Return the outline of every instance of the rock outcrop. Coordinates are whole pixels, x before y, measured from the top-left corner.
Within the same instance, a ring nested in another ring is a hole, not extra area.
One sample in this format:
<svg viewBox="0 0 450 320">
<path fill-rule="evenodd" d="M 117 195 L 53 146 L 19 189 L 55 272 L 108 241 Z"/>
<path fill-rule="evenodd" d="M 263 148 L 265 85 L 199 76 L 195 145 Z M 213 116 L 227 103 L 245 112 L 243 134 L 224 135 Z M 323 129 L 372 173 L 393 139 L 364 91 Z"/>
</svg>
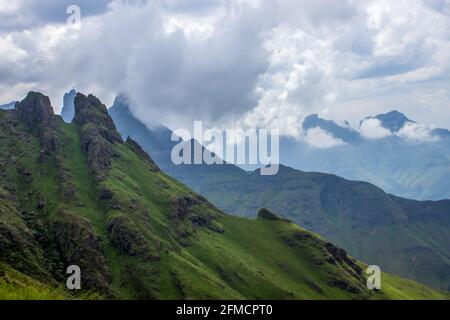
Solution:
<svg viewBox="0 0 450 320">
<path fill-rule="evenodd" d="M 117 131 L 113 121 L 109 115 L 106 107 L 99 99 L 92 95 L 85 96 L 78 92 L 74 100 L 75 108 L 75 116 L 73 121 L 80 126 L 83 126 L 91 124 L 99 128 L 100 133 L 103 138 L 112 143 L 117 142 L 123 143 L 121 136 Z"/>
<path fill-rule="evenodd" d="M 260 209 L 257 215 L 258 218 L 261 219 L 276 221 L 280 221 L 291 222 L 291 220 L 286 219 L 279 215 L 272 212 L 265 208 L 261 208 L 263 209 Z"/>
<path fill-rule="evenodd" d="M 331 243 L 326 243 L 325 246 L 326 250 L 328 251 L 331 256 L 327 258 L 330 263 L 342 263 L 342 262 L 346 264 L 354 270 L 358 275 L 362 275 L 363 271 L 363 270 L 353 259 L 348 256 L 346 251 L 342 248 L 336 246 Z"/>
<path fill-rule="evenodd" d="M 88 162 L 92 172 L 98 180 L 104 179 L 107 171 L 110 167 L 112 162 L 111 157 L 118 156 L 112 147 L 113 143 L 123 143 L 122 139 L 108 113 L 105 105 L 100 102 L 97 98 L 92 95 L 86 96 L 78 92 L 75 98 L 75 116 L 73 122 L 79 126 L 80 130 L 81 142 L 83 151 L 87 154 Z"/>
<path fill-rule="evenodd" d="M 57 127 L 58 123 L 52 108 L 49 97 L 43 95 L 42 93 L 30 92 L 25 99 L 16 105 L 15 108 L 19 119 L 26 127 L 28 131 L 37 135 L 39 139 L 43 151 L 47 152 L 54 151 L 57 147 L 58 143 L 55 132 L 54 132 Z"/>
<path fill-rule="evenodd" d="M 145 238 L 137 227 L 130 219 L 125 216 L 119 216 L 111 219 L 108 225 L 108 229 L 112 245 L 121 253 L 126 254 L 130 256 L 135 256 L 141 258 L 145 260 L 150 259 L 150 254 L 147 240 Z"/>
<path fill-rule="evenodd" d="M 43 252 L 40 248 L 38 243 L 34 236 L 33 232 L 21 219 L 21 213 L 14 201 L 14 197 L 6 190 L 2 186 L 2 181 L 0 181 L 0 261 L 13 265 L 16 269 L 29 275 L 36 276 L 41 279 L 48 279 L 50 276 L 48 272 L 44 271 L 44 257 Z"/>
<path fill-rule="evenodd" d="M 67 267 L 71 265 L 76 265 L 80 267 L 82 274 L 82 289 L 93 289 L 101 292 L 108 293 L 109 291 L 110 274 L 104 257 L 101 252 L 101 248 L 97 236 L 94 234 L 92 225 L 90 221 L 81 217 L 68 213 L 61 213 L 56 217 L 52 223 L 52 228 L 55 239 L 65 263 Z"/>
</svg>

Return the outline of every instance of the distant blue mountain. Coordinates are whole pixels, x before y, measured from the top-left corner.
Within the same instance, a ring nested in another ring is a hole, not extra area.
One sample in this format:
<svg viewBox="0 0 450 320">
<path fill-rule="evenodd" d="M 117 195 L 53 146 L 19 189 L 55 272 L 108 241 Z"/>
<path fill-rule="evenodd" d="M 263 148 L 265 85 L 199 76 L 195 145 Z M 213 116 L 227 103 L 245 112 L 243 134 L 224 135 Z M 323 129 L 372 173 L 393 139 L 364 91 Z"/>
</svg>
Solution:
<svg viewBox="0 0 450 320">
<path fill-rule="evenodd" d="M 129 107 L 129 104 L 126 97 L 122 95 L 117 96 L 112 106 L 108 111 L 111 116 L 114 120 L 117 128 L 125 140 L 129 136 L 139 143 L 146 150 L 152 150 L 152 156 L 157 158 L 160 153 L 162 154 L 170 151 L 177 142 L 171 142 L 172 131 L 161 124 L 156 125 L 150 129 L 133 115 Z"/>
<path fill-rule="evenodd" d="M 349 126 L 342 126 L 331 120 L 327 120 L 320 118 L 317 114 L 313 114 L 305 118 L 302 126 L 305 131 L 314 128 L 318 127 L 326 131 L 335 137 L 347 143 L 351 144 L 359 142 L 363 140 L 359 132 Z M 405 115 L 399 111 L 393 110 L 393 111 L 383 114 L 367 117 L 361 120 L 360 124 L 368 119 L 378 119 L 383 127 L 394 133 L 399 132 L 407 123 L 416 124 L 418 123 L 410 119 Z M 450 138 L 450 130 L 443 128 L 431 129 L 431 133 L 442 138 Z"/>
<path fill-rule="evenodd" d="M 332 134 L 336 138 L 348 143 L 355 143 L 361 141 L 361 137 L 359 133 L 353 129 L 348 126 L 348 127 L 341 126 L 335 123 L 334 121 L 326 120 L 319 118 L 317 114 L 313 114 L 305 118 L 303 125 L 304 130 L 312 129 L 318 127 Z"/>
<path fill-rule="evenodd" d="M 399 112 L 395 110 L 385 114 L 380 114 L 374 117 L 369 117 L 365 119 L 369 119 L 373 118 L 378 119 L 381 123 L 383 127 L 391 131 L 392 132 L 397 132 L 404 127 L 405 124 L 409 122 L 411 123 L 415 123 L 415 122 L 407 118 L 403 113 Z"/>
<path fill-rule="evenodd" d="M 435 135 L 446 138 L 450 138 L 450 131 L 447 129 L 437 128 L 439 129 L 434 129 L 432 130 L 432 134 Z"/>
<path fill-rule="evenodd" d="M 372 141 L 364 139 L 357 130 L 353 129 L 349 126 L 342 126 L 330 120 L 321 119 L 318 115 L 311 115 L 305 119 L 303 126 L 305 130 L 318 127 L 347 143 L 330 149 L 318 149 L 310 146 L 304 142 L 292 138 L 282 137 L 280 143 L 280 163 L 304 171 L 324 172 L 338 175 L 348 179 L 366 181 L 376 185 L 389 193 L 408 198 L 422 200 L 431 200 L 450 199 L 450 132 L 446 129 L 434 129 L 432 133 L 441 137 L 438 141 L 418 144 L 409 142 L 402 138 L 394 135 L 390 137 Z M 159 125 L 149 128 L 133 116 L 125 97 L 118 96 L 109 111 L 115 122 L 118 129 L 125 138 L 129 136 L 140 143 L 145 150 L 151 150 L 152 157 L 162 169 L 187 183 L 204 176 L 207 171 L 215 170 L 222 171 L 224 166 L 215 167 L 207 166 L 171 166 L 170 151 L 176 143 L 169 141 L 172 131 L 163 125 Z M 417 123 L 397 111 L 371 117 L 379 119 L 383 126 L 395 133 L 399 130 L 408 122 Z M 234 165 L 231 171 L 240 170 Z M 215 173 L 221 176 L 224 172 Z"/>
<path fill-rule="evenodd" d="M 435 141 L 419 143 L 406 140 L 401 137 L 394 135 L 379 140 L 368 140 L 360 137 L 358 132 L 344 126 L 340 126 L 332 121 L 320 119 L 316 114 L 306 118 L 303 127 L 308 128 L 319 127 L 334 136 L 346 142 L 346 144 L 327 149 L 319 149 L 311 147 L 307 143 L 293 139 L 282 138 L 280 149 L 280 155 L 281 163 L 300 170 L 332 173 L 348 179 L 371 182 L 386 191 L 403 197 L 422 200 L 429 200 L 450 199 L 450 131 L 446 129 L 432 129 L 431 133 L 440 138 Z M 417 123 L 398 111 L 393 111 L 388 113 L 370 117 L 365 119 L 375 118 L 379 120 L 384 127 L 394 133 L 398 132 L 406 123 Z"/>
<path fill-rule="evenodd" d="M 64 96 L 63 101 L 63 105 L 62 109 L 61 116 L 66 123 L 71 123 L 74 117 L 75 110 L 74 107 L 74 100 L 77 93 L 73 88 L 71 91 L 67 92 Z"/>
<path fill-rule="evenodd" d="M 1 105 L 0 104 L 0 109 L 5 110 L 9 110 L 14 109 L 15 105 L 18 102 L 14 101 L 12 102 L 7 104 Z"/>
<path fill-rule="evenodd" d="M 118 130 L 124 139 L 130 137 L 141 145 L 144 150 L 150 153 L 152 158 L 162 170 L 174 177 L 189 185 L 193 185 L 197 182 L 212 179 L 219 181 L 237 175 L 247 175 L 245 171 L 238 167 L 230 164 L 213 166 L 204 164 L 202 165 L 174 165 L 171 159 L 171 152 L 173 148 L 178 142 L 171 141 L 172 131 L 162 124 L 156 124 L 152 127 L 148 127 L 136 118 L 131 112 L 127 98 L 123 96 L 118 96 L 115 100 L 112 107 L 107 111 L 113 119 Z M 199 145 L 196 140 L 191 140 L 186 142 L 191 144 L 192 150 L 195 144 Z M 200 147 L 204 150 L 204 146 Z"/>
<path fill-rule="evenodd" d="M 273 176 L 261 176 L 259 171 L 247 172 L 234 165 L 173 165 L 170 155 L 174 142 L 170 141 L 171 130 L 163 126 L 146 126 L 133 115 L 125 97 L 118 97 L 109 112 L 124 139 L 129 136 L 140 144 L 151 156 L 161 169 L 206 197 L 221 209 L 236 215 L 253 216 L 260 207 L 270 208 L 291 220 L 343 246 L 353 255 L 368 261 L 377 261 L 382 269 L 422 281 L 438 288 L 447 289 L 449 284 L 448 271 L 448 216 L 450 201 L 430 202 L 420 202 L 403 199 L 387 194 L 377 187 L 365 182 L 348 181 L 337 176 L 320 173 L 308 173 L 281 165 L 278 174 Z M 383 139 L 380 146 L 370 144 L 356 135 L 356 131 L 313 116 L 308 119 L 305 128 L 319 127 L 339 135 L 342 139 L 360 141 L 354 145 L 349 143 L 337 148 L 322 150 L 311 148 L 297 140 L 283 137 L 279 148 L 297 166 L 322 167 L 338 171 L 342 169 L 346 173 L 375 178 L 376 164 L 380 163 L 379 168 L 393 169 L 393 180 L 397 179 L 396 170 L 403 174 L 403 170 L 420 161 L 406 157 L 396 158 L 399 150 L 395 140 Z M 439 168 L 441 159 L 420 151 L 417 156 L 436 161 L 427 164 Z M 429 173 L 421 168 L 408 168 L 409 172 L 418 171 L 410 178 Z M 380 172 L 380 182 L 390 176 L 386 173 Z M 436 183 L 434 175 L 430 175 L 430 184 Z M 412 257 L 417 260 L 417 264 L 411 264 Z M 412 149 L 412 155 L 417 151 Z"/>
</svg>

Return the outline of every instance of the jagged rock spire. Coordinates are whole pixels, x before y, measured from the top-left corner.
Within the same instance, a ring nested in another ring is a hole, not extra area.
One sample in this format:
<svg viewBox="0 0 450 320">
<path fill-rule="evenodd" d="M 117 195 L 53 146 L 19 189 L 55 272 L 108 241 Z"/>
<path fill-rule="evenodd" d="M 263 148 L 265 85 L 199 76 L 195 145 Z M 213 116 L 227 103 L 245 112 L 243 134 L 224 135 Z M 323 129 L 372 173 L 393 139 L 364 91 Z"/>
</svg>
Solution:
<svg viewBox="0 0 450 320">
<path fill-rule="evenodd" d="M 19 119 L 23 121 L 29 129 L 35 129 L 41 127 L 55 127 L 57 123 L 54 114 L 53 109 L 51 105 L 49 97 L 37 92 L 29 92 L 25 99 L 18 103 L 15 108 L 19 117 Z"/>
<path fill-rule="evenodd" d="M 98 180 L 104 179 L 112 163 L 112 157 L 118 156 L 112 145 L 115 143 L 124 143 L 113 122 L 108 113 L 105 105 L 101 103 L 99 99 L 92 95 L 85 96 L 81 93 L 77 93 L 75 100 L 75 114 L 73 122 L 79 126 L 82 148 L 88 158 L 88 162 L 92 172 Z"/>
<path fill-rule="evenodd" d="M 113 143 L 116 142 L 122 143 L 123 141 L 112 119 L 109 115 L 106 106 L 96 97 L 90 94 L 87 97 L 81 93 L 77 93 L 75 100 L 75 114 L 73 122 L 81 126 L 92 124 L 98 127 L 99 131 L 103 138 Z"/>
<path fill-rule="evenodd" d="M 57 139 L 54 131 L 58 125 L 58 121 L 54 114 L 49 97 L 37 92 L 29 92 L 25 99 L 17 104 L 16 104 L 15 108 L 19 120 L 23 122 L 29 131 L 36 133 L 40 141 L 42 149 L 47 152 L 54 150 L 57 146 Z"/>
</svg>

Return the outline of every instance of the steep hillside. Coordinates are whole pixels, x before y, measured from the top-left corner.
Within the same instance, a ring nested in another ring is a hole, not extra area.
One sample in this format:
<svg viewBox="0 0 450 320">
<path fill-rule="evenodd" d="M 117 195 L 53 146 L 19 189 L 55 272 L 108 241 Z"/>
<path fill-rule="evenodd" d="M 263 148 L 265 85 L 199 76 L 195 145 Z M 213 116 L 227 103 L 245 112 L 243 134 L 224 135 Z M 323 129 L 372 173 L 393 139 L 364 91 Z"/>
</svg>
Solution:
<svg viewBox="0 0 450 320">
<path fill-rule="evenodd" d="M 48 98 L 38 93 L 31 93 L 12 111 L 0 111 L 0 249 L 0 298 L 96 298 L 165 299 L 169 298 L 192 299 L 206 298 L 303 299 L 446 299 L 448 295 L 434 291 L 416 283 L 383 274 L 381 291 L 367 291 L 363 264 L 348 256 L 345 251 L 305 230 L 264 210 L 255 220 L 229 216 L 218 210 L 205 199 L 160 171 L 148 154 L 132 139 L 123 142 L 105 108 L 96 97 L 77 94 L 75 101 L 75 116 L 72 124 L 65 124 L 53 111 Z M 62 289 L 66 277 L 65 268 L 73 263 L 81 267 L 83 293 L 89 296 L 73 295 Z"/>
<path fill-rule="evenodd" d="M 369 263 L 379 265 L 385 270 L 446 290 L 450 289 L 450 201 L 424 202 L 403 199 L 386 194 L 380 189 L 368 183 L 345 180 L 336 176 L 317 173 L 307 173 L 281 166 L 278 176 L 262 176 L 257 172 L 241 177 L 236 176 L 224 181 L 213 180 L 206 182 L 193 180 L 185 181 L 225 211 L 249 217 L 253 216 L 257 207 L 265 207 L 280 213 L 299 224 L 346 248 L 353 255 Z"/>
<path fill-rule="evenodd" d="M 283 154 L 281 154 L 282 163 L 288 166 L 305 171 L 312 171 L 336 174 L 347 179 L 366 181 L 374 184 L 389 193 L 412 199 L 423 200 L 441 200 L 450 198 L 450 157 L 449 151 L 450 140 L 446 138 L 433 142 L 420 143 L 407 141 L 398 137 L 390 137 L 383 139 L 375 140 L 353 145 L 347 144 L 328 149 L 316 149 L 297 141 L 283 141 Z"/>
<path fill-rule="evenodd" d="M 206 197 L 224 211 L 248 217 L 254 216 L 259 208 L 266 207 L 323 236 L 342 246 L 359 259 L 382 266 L 384 270 L 425 283 L 434 287 L 447 290 L 450 288 L 450 201 L 430 202 L 421 202 L 403 199 L 389 195 L 369 183 L 349 181 L 333 175 L 314 173 L 307 173 L 282 166 L 278 175 L 266 177 L 260 176 L 258 172 L 249 173 L 230 165 L 200 165 L 196 166 L 188 165 L 174 166 L 170 159 L 171 144 L 170 139 L 170 130 L 166 128 L 149 129 L 133 117 L 126 104 L 116 104 L 109 110 L 123 136 L 131 136 L 143 145 L 144 149 L 152 154 L 157 164 L 164 170 Z M 308 120 L 313 124 L 322 123 L 319 119 L 313 117 Z"/>
</svg>

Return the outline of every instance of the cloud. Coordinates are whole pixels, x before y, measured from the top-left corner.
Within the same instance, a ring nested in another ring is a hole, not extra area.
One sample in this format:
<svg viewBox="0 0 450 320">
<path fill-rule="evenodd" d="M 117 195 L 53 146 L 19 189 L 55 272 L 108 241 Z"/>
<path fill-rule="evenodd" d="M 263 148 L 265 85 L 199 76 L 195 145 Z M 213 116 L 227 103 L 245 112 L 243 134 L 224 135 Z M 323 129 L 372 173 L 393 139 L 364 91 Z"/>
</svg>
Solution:
<svg viewBox="0 0 450 320">
<path fill-rule="evenodd" d="M 111 5 L 110 11 L 101 16 L 83 19 L 83 25 L 79 31 L 65 25 L 50 26 L 29 32 L 13 32 L 6 38 L 12 50 L 5 50 L 5 60 L 0 61 L 0 67 L 9 71 L 8 79 L 11 83 L 26 82 L 39 83 L 40 91 L 52 86 L 51 95 L 61 95 L 66 90 L 74 86 L 78 91 L 92 91 L 104 100 L 105 95 L 109 100 L 116 91 L 128 93 L 136 108 L 135 112 L 146 120 L 158 120 L 176 126 L 181 123 L 199 119 L 211 122 L 220 122 L 224 116 L 244 114 L 258 103 L 257 81 L 266 70 L 269 62 L 259 33 L 263 28 L 259 13 L 244 6 L 235 6 L 233 14 L 218 14 L 200 23 L 196 19 L 194 24 L 187 18 L 170 15 L 157 1 L 137 6 L 116 2 Z"/>
<path fill-rule="evenodd" d="M 326 149 L 346 144 L 341 140 L 334 137 L 328 132 L 318 127 L 316 127 L 307 130 L 304 137 L 304 141 L 313 147 L 321 149 Z"/>
<path fill-rule="evenodd" d="M 135 107 L 134 113 L 147 122 L 157 120 L 176 128 L 194 120 L 203 120 L 211 126 L 220 127 L 230 126 L 276 128 L 283 134 L 298 137 L 302 134 L 298 128 L 304 117 L 312 113 L 326 113 L 338 120 L 359 120 L 362 115 L 381 113 L 394 104 L 409 114 L 421 116 L 420 121 L 449 126 L 448 95 L 437 95 L 433 101 L 433 112 L 428 112 L 428 102 L 415 98 L 447 87 L 450 80 L 450 33 L 449 5 L 435 0 L 361 1 L 307 0 L 303 1 L 285 0 L 227 0 L 195 1 L 180 0 L 128 1 L 3 0 L 0 4 L 0 101 L 18 100 L 25 95 L 24 88 L 43 91 L 50 95 L 57 107 L 65 91 L 73 87 L 82 92 L 93 92 L 108 104 L 118 92 L 127 92 Z M 69 3 L 81 4 L 83 24 L 81 30 L 73 30 L 64 23 L 67 16 L 65 9 Z"/>
<path fill-rule="evenodd" d="M 406 140 L 410 142 L 422 143 L 431 142 L 435 142 L 439 140 L 438 136 L 433 135 L 433 127 L 428 126 L 415 122 L 406 122 L 404 126 L 398 131 L 394 133 L 382 126 L 380 120 L 373 118 L 367 118 L 361 122 L 359 129 L 360 134 L 365 138 L 373 140 L 387 138 L 387 137 L 396 136 Z"/>
<path fill-rule="evenodd" d="M 372 140 L 385 138 L 391 136 L 392 132 L 389 130 L 383 127 L 379 119 L 373 118 L 369 118 L 362 121 L 359 128 L 359 131 L 362 136 L 367 139 L 372 139 Z"/>
<path fill-rule="evenodd" d="M 224 0 L 210 0 L 206 1 L 202 0 L 167 0 L 169 1 L 162 2 L 162 6 L 167 10 L 171 11 L 173 13 L 177 13 L 182 15 L 191 14 L 195 15 L 196 17 L 210 14 L 220 8 L 224 4 Z"/>
<path fill-rule="evenodd" d="M 432 132 L 432 128 L 430 128 L 419 123 L 407 122 L 402 129 L 397 132 L 396 135 L 405 139 L 414 142 L 435 142 L 439 140 L 439 136 L 434 136 Z"/>
<path fill-rule="evenodd" d="M 32 28 L 41 27 L 54 23 L 64 23 L 67 19 L 66 9 L 71 5 L 78 5 L 81 9 L 82 15 L 85 16 L 99 15 L 107 11 L 110 0 L 41 0 L 37 1 L 23 0 L 2 0 L 0 3 L 0 32 L 7 32 L 24 30 Z"/>
<path fill-rule="evenodd" d="M 142 116 L 157 116 L 168 122 L 181 122 L 175 120 L 182 117 L 184 121 L 200 119 L 209 123 L 219 123 L 229 116 L 237 117 L 256 106 L 260 96 L 257 90 L 258 80 L 268 69 L 268 58 L 263 46 L 263 40 L 259 35 L 261 24 L 256 13 L 243 9 L 234 15 L 221 18 L 215 23 L 204 24 L 205 36 L 198 30 L 191 34 L 182 27 L 168 33 L 164 29 L 157 33 L 153 30 L 149 30 L 146 43 L 137 50 L 133 51 L 129 64 L 128 76 L 125 86 L 134 98 Z M 160 109 L 165 111 L 166 115 L 161 115 Z"/>
</svg>

